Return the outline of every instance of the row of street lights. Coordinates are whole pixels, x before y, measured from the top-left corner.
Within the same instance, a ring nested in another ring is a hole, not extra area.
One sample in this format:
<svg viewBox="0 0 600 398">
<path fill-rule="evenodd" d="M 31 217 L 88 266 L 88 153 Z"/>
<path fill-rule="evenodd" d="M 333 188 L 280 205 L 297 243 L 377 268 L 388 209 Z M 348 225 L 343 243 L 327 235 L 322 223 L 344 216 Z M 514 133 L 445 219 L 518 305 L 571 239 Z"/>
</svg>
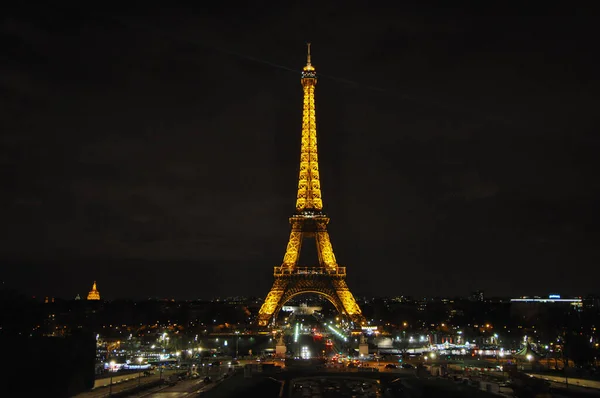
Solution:
<svg viewBox="0 0 600 398">
<path fill-rule="evenodd" d="M 116 365 L 116 363 L 113 359 L 109 364 L 110 366 L 109 370 L 110 374 L 109 389 L 109 396 L 112 396 L 113 374 L 113 370 Z M 142 356 L 137 358 L 138 366 L 138 387 L 141 386 L 141 375 L 142 371 L 141 366 L 143 360 Z M 161 370 L 161 379 L 162 377 L 162 368 Z"/>
<path fill-rule="evenodd" d="M 110 373 L 109 396 L 112 396 L 113 374 L 113 370 L 117 363 L 113 360 L 109 362 L 110 368 L 109 367 Z M 141 376 L 142 372 L 141 365 L 143 358 L 138 356 L 137 360 L 139 368 L 138 377 L 138 386 L 142 385 L 141 384 Z M 239 331 L 236 331 L 236 347 L 235 351 L 236 355 L 236 359 L 239 355 L 239 341 L 240 337 L 239 335 Z M 169 338 L 164 332 L 160 339 L 167 345 Z M 162 380 L 162 367 L 160 367 L 160 377 Z M 227 340 L 224 341 L 224 346 L 227 346 L 228 344 Z M 177 352 L 177 356 L 179 356 L 180 352 Z"/>
</svg>

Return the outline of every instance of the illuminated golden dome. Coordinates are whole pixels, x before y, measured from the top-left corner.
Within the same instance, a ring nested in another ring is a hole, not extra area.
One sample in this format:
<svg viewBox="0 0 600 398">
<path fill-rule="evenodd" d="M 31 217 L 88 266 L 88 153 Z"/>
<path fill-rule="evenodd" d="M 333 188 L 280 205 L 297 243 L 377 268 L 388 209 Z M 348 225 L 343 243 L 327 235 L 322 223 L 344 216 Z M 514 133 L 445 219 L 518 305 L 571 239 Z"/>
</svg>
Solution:
<svg viewBox="0 0 600 398">
<path fill-rule="evenodd" d="M 100 300 L 100 295 L 98 289 L 97 291 L 96 281 L 94 281 L 92 289 L 89 293 L 87 297 L 87 300 Z"/>
</svg>

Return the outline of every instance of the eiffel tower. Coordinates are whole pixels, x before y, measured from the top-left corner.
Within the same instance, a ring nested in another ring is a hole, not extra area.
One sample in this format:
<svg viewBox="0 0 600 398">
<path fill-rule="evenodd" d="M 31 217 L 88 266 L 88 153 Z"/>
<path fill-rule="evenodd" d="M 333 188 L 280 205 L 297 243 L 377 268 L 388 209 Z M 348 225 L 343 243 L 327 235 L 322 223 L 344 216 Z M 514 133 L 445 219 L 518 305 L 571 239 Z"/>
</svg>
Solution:
<svg viewBox="0 0 600 398">
<path fill-rule="evenodd" d="M 258 324 L 263 327 L 268 326 L 270 322 L 274 324 L 278 313 L 284 304 L 295 296 L 306 293 L 313 293 L 323 296 L 331 302 L 340 314 L 359 327 L 365 321 L 360 309 L 346 283 L 346 268 L 338 265 L 333 250 L 327 229 L 327 225 L 330 219 L 322 212 L 323 208 L 318 165 L 317 140 L 314 93 L 317 80 L 315 68 L 311 65 L 310 43 L 308 43 L 307 64 L 303 69 L 301 81 L 304 93 L 299 176 L 295 215 L 289 218 L 291 231 L 282 265 L 274 268 L 274 283 L 259 311 Z M 318 267 L 298 267 L 302 244 L 305 239 L 315 239 L 319 263 Z"/>
</svg>

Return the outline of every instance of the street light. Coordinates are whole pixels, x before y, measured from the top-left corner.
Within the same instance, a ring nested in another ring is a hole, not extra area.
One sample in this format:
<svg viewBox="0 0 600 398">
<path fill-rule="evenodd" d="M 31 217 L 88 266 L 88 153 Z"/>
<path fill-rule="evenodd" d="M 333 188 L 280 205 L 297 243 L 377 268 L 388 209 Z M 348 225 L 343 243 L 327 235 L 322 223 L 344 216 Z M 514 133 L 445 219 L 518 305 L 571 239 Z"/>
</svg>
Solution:
<svg viewBox="0 0 600 398">
<path fill-rule="evenodd" d="M 142 357 L 138 357 L 137 359 L 138 365 L 138 388 L 141 384 L 141 364 L 143 359 Z"/>
<path fill-rule="evenodd" d="M 200 361 L 200 366 L 203 366 L 203 360 L 202 351 L 202 347 L 198 347 L 198 354 Z"/>
<path fill-rule="evenodd" d="M 109 396 L 112 396 L 112 386 L 113 382 L 112 378 L 113 374 L 112 376 L 113 369 L 116 364 L 116 363 L 114 360 L 109 363 L 110 367 L 109 369 L 110 375 L 109 393 Z"/>
<path fill-rule="evenodd" d="M 238 353 L 239 337 L 239 331 L 235 331 L 236 337 L 237 335 L 236 342 L 236 360 L 238 357 Z"/>
</svg>

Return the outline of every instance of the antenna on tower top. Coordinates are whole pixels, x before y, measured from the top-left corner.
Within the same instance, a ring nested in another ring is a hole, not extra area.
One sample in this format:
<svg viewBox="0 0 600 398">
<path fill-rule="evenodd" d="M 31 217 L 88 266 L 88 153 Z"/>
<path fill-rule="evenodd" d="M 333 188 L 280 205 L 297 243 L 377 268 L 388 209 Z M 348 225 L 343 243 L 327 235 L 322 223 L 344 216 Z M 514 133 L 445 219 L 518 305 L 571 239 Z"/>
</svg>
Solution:
<svg viewBox="0 0 600 398">
<path fill-rule="evenodd" d="M 315 77 L 314 68 L 311 64 L 311 56 L 310 49 L 311 43 L 306 43 L 307 45 L 307 62 L 303 69 L 303 78 L 310 78 L 314 79 Z"/>
</svg>

